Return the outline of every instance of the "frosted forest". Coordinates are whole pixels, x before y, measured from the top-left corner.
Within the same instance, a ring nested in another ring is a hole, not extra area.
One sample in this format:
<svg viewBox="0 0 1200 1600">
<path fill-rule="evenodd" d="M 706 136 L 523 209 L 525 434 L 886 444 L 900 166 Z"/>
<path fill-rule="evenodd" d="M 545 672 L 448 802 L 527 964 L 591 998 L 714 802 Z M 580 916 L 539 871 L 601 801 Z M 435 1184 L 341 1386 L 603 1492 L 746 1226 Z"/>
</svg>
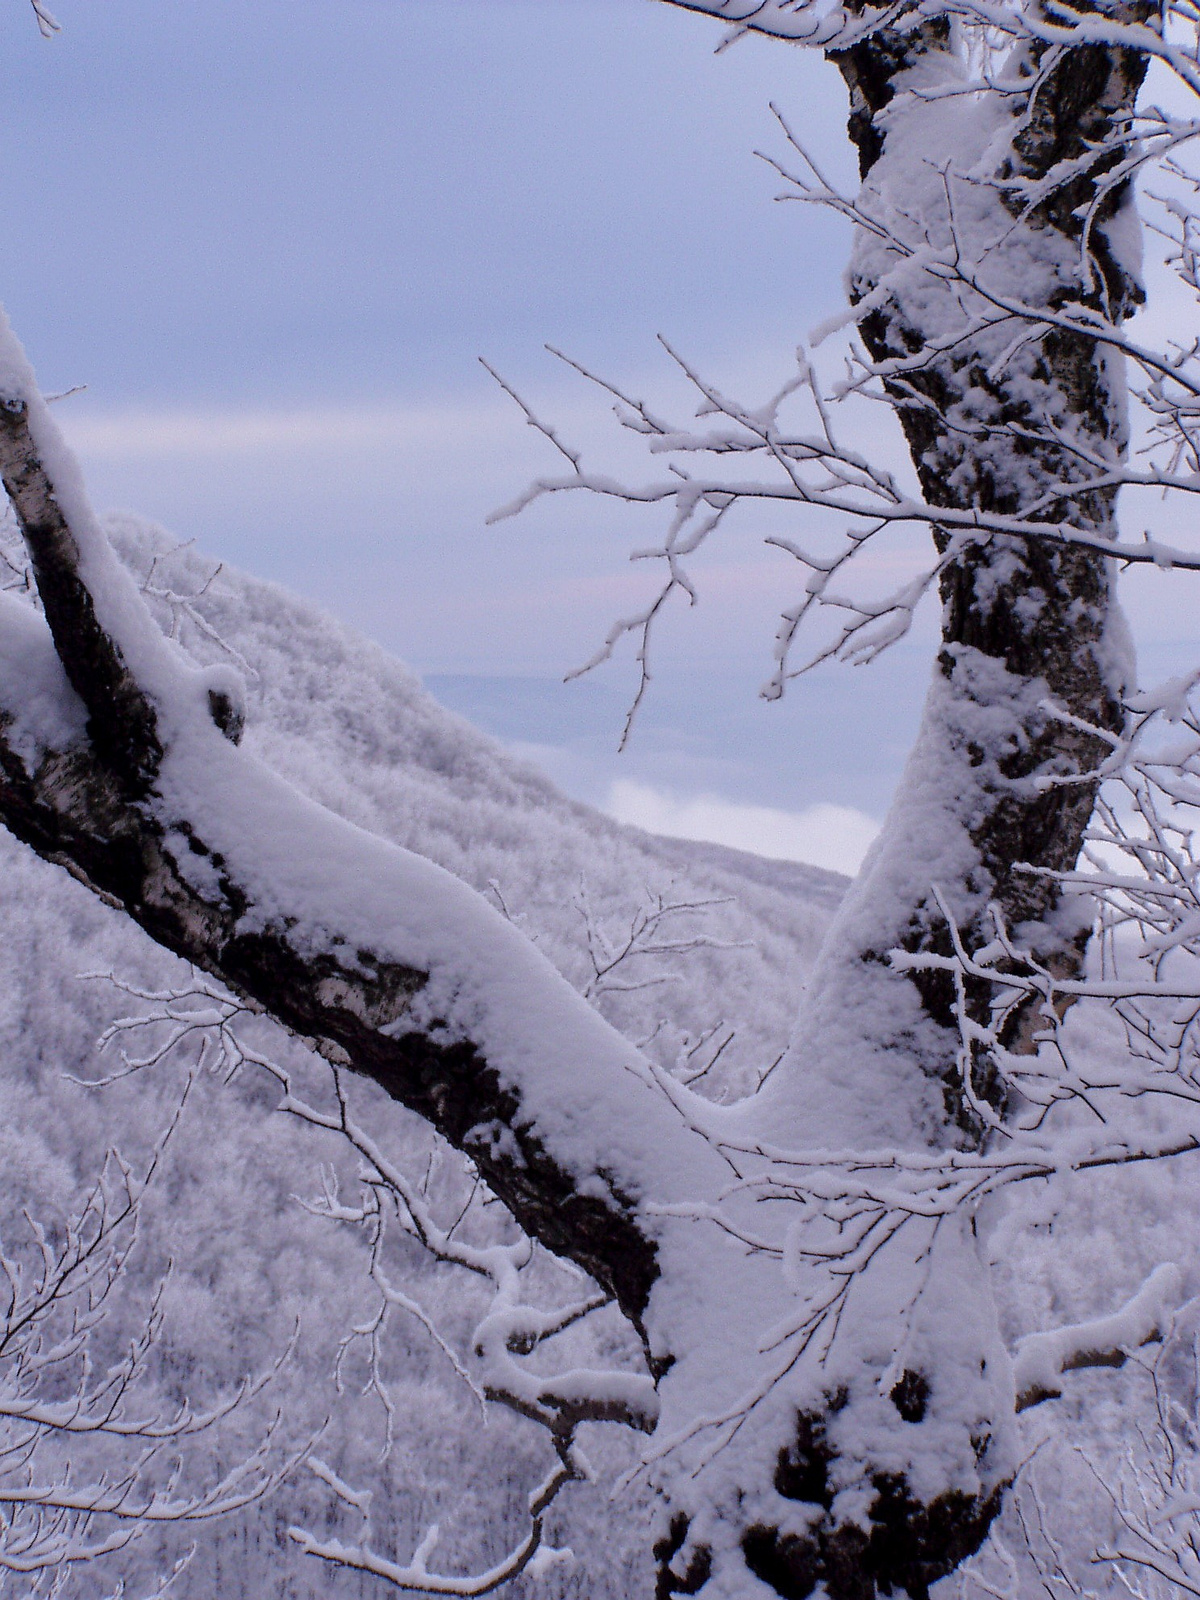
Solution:
<svg viewBox="0 0 1200 1600">
<path fill-rule="evenodd" d="M 600 462 L 498 366 L 488 370 L 543 450 L 544 470 L 495 513 L 498 526 L 547 501 L 656 516 L 643 605 L 599 626 L 590 671 L 630 656 L 638 674 L 625 735 L 650 696 L 663 616 L 696 597 L 695 562 L 755 506 L 775 507 L 789 573 L 765 697 L 828 660 L 883 672 L 921 607 L 941 613 L 919 732 L 885 823 L 857 878 L 627 828 L 579 803 L 435 701 L 406 666 L 309 605 L 139 516 L 100 515 L 16 330 L 0 328 L 0 818 L 4 823 L 0 1269 L 0 1592 L 18 1596 L 447 1595 L 1006 1599 L 1200 1595 L 1200 847 L 1200 669 L 1145 682 L 1120 602 L 1122 578 L 1146 566 L 1186 586 L 1200 569 L 1188 501 L 1200 489 L 1198 267 L 1200 12 L 1183 0 L 676 0 L 731 48 L 747 33 L 823 57 L 848 91 L 846 125 L 806 127 L 781 112 L 772 164 L 782 195 L 849 224 L 844 308 L 782 357 L 774 392 L 736 399 L 665 341 L 679 412 L 564 354 L 625 444 Z M 923 551 L 916 575 L 882 587 L 870 554 L 894 536 Z M 828 148 L 849 136 L 860 186 L 829 177 Z M 51 47 L 59 23 L 37 0 L 30 20 Z"/>
</svg>

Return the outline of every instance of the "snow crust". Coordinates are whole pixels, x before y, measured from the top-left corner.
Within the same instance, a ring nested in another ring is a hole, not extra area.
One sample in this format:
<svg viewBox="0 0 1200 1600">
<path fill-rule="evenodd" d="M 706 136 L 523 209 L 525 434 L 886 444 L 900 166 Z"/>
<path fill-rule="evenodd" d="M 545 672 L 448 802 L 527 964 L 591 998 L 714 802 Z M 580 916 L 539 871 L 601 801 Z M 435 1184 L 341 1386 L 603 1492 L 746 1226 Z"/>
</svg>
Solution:
<svg viewBox="0 0 1200 1600">
<path fill-rule="evenodd" d="M 45 750 L 66 748 L 85 738 L 86 710 L 69 685 L 47 629 L 30 607 L 9 595 L 0 592 L 0 705 L 10 722 L 5 736 L 31 771 Z"/>
</svg>

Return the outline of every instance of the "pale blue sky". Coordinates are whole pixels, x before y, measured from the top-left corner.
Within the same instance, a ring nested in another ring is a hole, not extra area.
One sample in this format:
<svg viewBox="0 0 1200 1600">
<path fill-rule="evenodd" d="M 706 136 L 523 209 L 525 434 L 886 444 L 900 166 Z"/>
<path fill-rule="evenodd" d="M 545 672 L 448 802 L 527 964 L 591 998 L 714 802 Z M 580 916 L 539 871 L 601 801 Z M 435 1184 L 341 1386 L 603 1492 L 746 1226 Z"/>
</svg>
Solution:
<svg viewBox="0 0 1200 1600">
<path fill-rule="evenodd" d="M 772 202 L 779 183 L 752 151 L 782 148 L 767 102 L 777 100 L 837 175 L 853 180 L 840 79 L 818 56 L 753 39 L 715 56 L 716 25 L 647 0 L 56 0 L 63 33 L 42 41 L 25 4 L 9 0 L 0 9 L 3 298 L 48 390 L 89 385 L 60 409 L 100 504 L 143 511 L 213 552 L 319 600 L 406 658 L 504 737 L 548 748 L 547 763 L 574 792 L 604 803 L 616 777 L 656 786 L 682 802 L 702 793 L 794 811 L 826 801 L 880 815 L 916 718 L 930 633 L 867 673 L 834 668 L 798 685 L 782 708 L 757 703 L 777 614 L 797 591 L 787 560 L 757 542 L 781 520 L 766 514 L 711 554 L 699 614 L 668 625 L 659 654 L 661 682 L 630 756 L 613 758 L 628 665 L 586 692 L 552 686 L 643 593 L 647 576 L 626 559 L 651 526 L 610 506 L 562 502 L 488 529 L 483 518 L 551 460 L 475 361 L 484 354 L 576 438 L 599 445 L 606 411 L 542 352 L 546 339 L 635 388 L 673 392 L 653 336 L 662 331 L 728 388 L 752 398 L 785 373 L 796 341 L 841 302 L 846 236 L 824 212 Z"/>
<path fill-rule="evenodd" d="M 104 401 L 302 403 L 458 394 L 478 385 L 474 356 L 526 360 L 543 339 L 586 340 L 592 355 L 637 362 L 659 329 L 734 357 L 789 342 L 811 317 L 814 285 L 825 304 L 838 294 L 841 254 L 823 217 L 769 204 L 776 185 L 751 149 L 774 138 L 767 99 L 781 96 L 798 115 L 819 96 L 840 153 L 842 92 L 833 72 L 801 52 L 752 40 L 715 58 L 716 26 L 644 0 L 60 0 L 61 36 L 43 43 L 18 0 L 3 7 L 3 134 L 22 159 L 5 165 L 8 300 L 55 382 L 86 366 Z"/>
</svg>

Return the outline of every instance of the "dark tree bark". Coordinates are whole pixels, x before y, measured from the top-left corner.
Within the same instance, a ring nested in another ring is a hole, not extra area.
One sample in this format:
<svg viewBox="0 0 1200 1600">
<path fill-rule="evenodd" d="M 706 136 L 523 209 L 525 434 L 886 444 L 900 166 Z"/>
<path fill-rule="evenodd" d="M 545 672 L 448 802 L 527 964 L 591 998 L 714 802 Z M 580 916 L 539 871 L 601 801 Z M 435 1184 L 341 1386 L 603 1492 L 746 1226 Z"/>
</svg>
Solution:
<svg viewBox="0 0 1200 1600">
<path fill-rule="evenodd" d="M 1110 748 L 1077 724 L 1115 733 L 1122 725 L 1123 666 L 1109 561 L 1094 551 L 1057 542 L 992 536 L 960 554 L 942 575 L 943 627 L 935 701 L 944 687 L 961 705 L 956 727 L 944 730 L 958 759 L 977 772 L 978 807 L 969 831 L 978 856 L 968 899 L 956 909 L 968 949 L 994 938 L 993 905 L 1010 929 L 1022 929 L 1031 952 L 1064 976 L 1078 975 L 1090 927 L 1090 907 L 1083 906 L 1084 926 L 1071 926 L 1054 873 L 1069 870 L 1077 860 L 1099 786 L 1092 773 Z M 1110 539 L 1116 534 L 1114 489 L 1055 494 L 1096 476 L 1072 445 L 1115 463 L 1126 453 L 1128 423 L 1121 368 L 1097 340 L 1053 329 L 997 374 L 995 337 L 983 347 L 970 339 L 886 384 L 930 505 L 1024 516 Z M 1144 298 L 1140 284 L 1115 254 L 1105 229 L 1130 198 L 1128 183 L 1109 184 L 1146 70 L 1146 59 L 1127 49 L 1082 45 L 1053 53 L 1034 47 L 1006 67 L 1031 87 L 1011 111 L 1010 156 L 995 174 L 997 207 L 1026 229 L 1032 252 L 1051 236 L 1064 264 L 1042 290 L 1048 308 L 1096 311 L 1118 326 Z M 850 89 L 849 129 L 866 189 L 887 149 L 887 113 L 905 76 L 951 50 L 949 24 L 936 17 L 910 32 L 886 26 L 833 58 Z M 964 1097 L 952 1062 L 958 1043 L 949 982 L 943 974 L 913 973 L 924 1007 L 945 1032 L 945 1078 L 947 1114 L 968 1140 L 979 1142 L 986 1131 Z M 863 317 L 859 329 L 872 358 L 881 363 L 922 350 L 930 332 L 900 295 Z M 974 733 L 995 703 L 997 672 L 1013 683 L 1040 685 L 1040 695 L 1014 711 L 999 760 Z M 927 897 L 913 906 L 898 945 L 912 952 L 950 952 L 944 916 Z M 1009 1022 L 1009 1048 L 1030 1049 L 1038 1017 L 1018 1011 Z M 875 286 L 870 267 L 852 272 L 852 299 L 863 300 Z M 1105 144 L 1111 152 L 1058 181 L 1053 175 Z M 984 1020 L 993 997 L 983 988 L 974 997 L 977 1019 Z M 1148 5 L 1122 7 L 1122 20 L 1147 21 Z M 1001 1086 L 981 1081 L 980 1094 L 1002 1105 Z M 1046 710 L 1048 702 L 1078 720 L 1074 725 Z"/>
<path fill-rule="evenodd" d="M 194 819 L 164 804 L 160 780 L 165 744 L 161 709 L 136 679 L 117 639 L 99 622 L 80 547 L 31 434 L 27 405 L 14 401 L 0 407 L 0 475 L 24 532 L 58 659 L 85 712 L 87 739 L 29 760 L 11 741 L 21 707 L 0 708 L 0 814 L 12 833 L 136 921 L 156 942 L 209 973 L 332 1058 L 373 1079 L 475 1162 L 484 1178 L 529 1233 L 594 1276 L 639 1328 L 657 1269 L 655 1242 L 637 1224 L 633 1199 L 615 1181 L 607 1194 L 580 1192 L 579 1177 L 554 1158 L 516 1086 L 503 1083 L 475 1040 L 445 1037 L 444 1018 L 408 1030 L 403 1022 L 430 975 L 333 937 L 323 949 L 310 948 L 311 933 L 296 910 L 247 927 L 254 892 Z M 207 687 L 208 712 L 216 729 L 233 745 L 240 740 L 241 716 L 224 687 Z M 512 1135 L 501 1154 L 493 1134 L 500 1126 Z M 200 863 L 208 869 L 200 888 L 195 870 Z"/>
</svg>

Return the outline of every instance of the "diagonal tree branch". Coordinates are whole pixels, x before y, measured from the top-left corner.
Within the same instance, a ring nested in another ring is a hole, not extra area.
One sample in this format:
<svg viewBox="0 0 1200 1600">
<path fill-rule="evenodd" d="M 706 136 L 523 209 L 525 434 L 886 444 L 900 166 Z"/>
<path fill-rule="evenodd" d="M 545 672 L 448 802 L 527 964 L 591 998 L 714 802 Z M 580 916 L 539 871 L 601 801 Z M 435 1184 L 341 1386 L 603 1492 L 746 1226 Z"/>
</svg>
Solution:
<svg viewBox="0 0 1200 1600">
<path fill-rule="evenodd" d="M 0 402 L 0 475 L 25 537 L 44 611 L 69 682 L 88 710 L 88 733 L 94 747 L 114 769 L 144 788 L 161 758 L 155 708 L 132 675 L 117 643 L 100 624 L 93 599 L 82 575 L 82 553 L 42 461 L 30 427 L 29 407 L 20 397 Z"/>
<path fill-rule="evenodd" d="M 0 355 L 0 457 L 37 573 L 47 621 L 19 601 L 0 595 L 0 812 L 17 836 L 131 916 L 158 942 L 213 975 L 337 1062 L 372 1078 L 465 1153 L 527 1231 L 592 1274 L 639 1326 L 658 1269 L 654 1233 L 638 1213 L 642 1198 L 718 1179 L 722 1163 L 661 1092 L 640 1054 L 602 1021 L 512 926 L 451 875 L 320 810 L 229 740 L 234 728 L 213 701 L 213 669 L 197 674 L 163 637 L 103 539 L 19 348 L 10 336 Z M 217 669 L 216 684 L 233 700 L 229 669 Z"/>
</svg>

